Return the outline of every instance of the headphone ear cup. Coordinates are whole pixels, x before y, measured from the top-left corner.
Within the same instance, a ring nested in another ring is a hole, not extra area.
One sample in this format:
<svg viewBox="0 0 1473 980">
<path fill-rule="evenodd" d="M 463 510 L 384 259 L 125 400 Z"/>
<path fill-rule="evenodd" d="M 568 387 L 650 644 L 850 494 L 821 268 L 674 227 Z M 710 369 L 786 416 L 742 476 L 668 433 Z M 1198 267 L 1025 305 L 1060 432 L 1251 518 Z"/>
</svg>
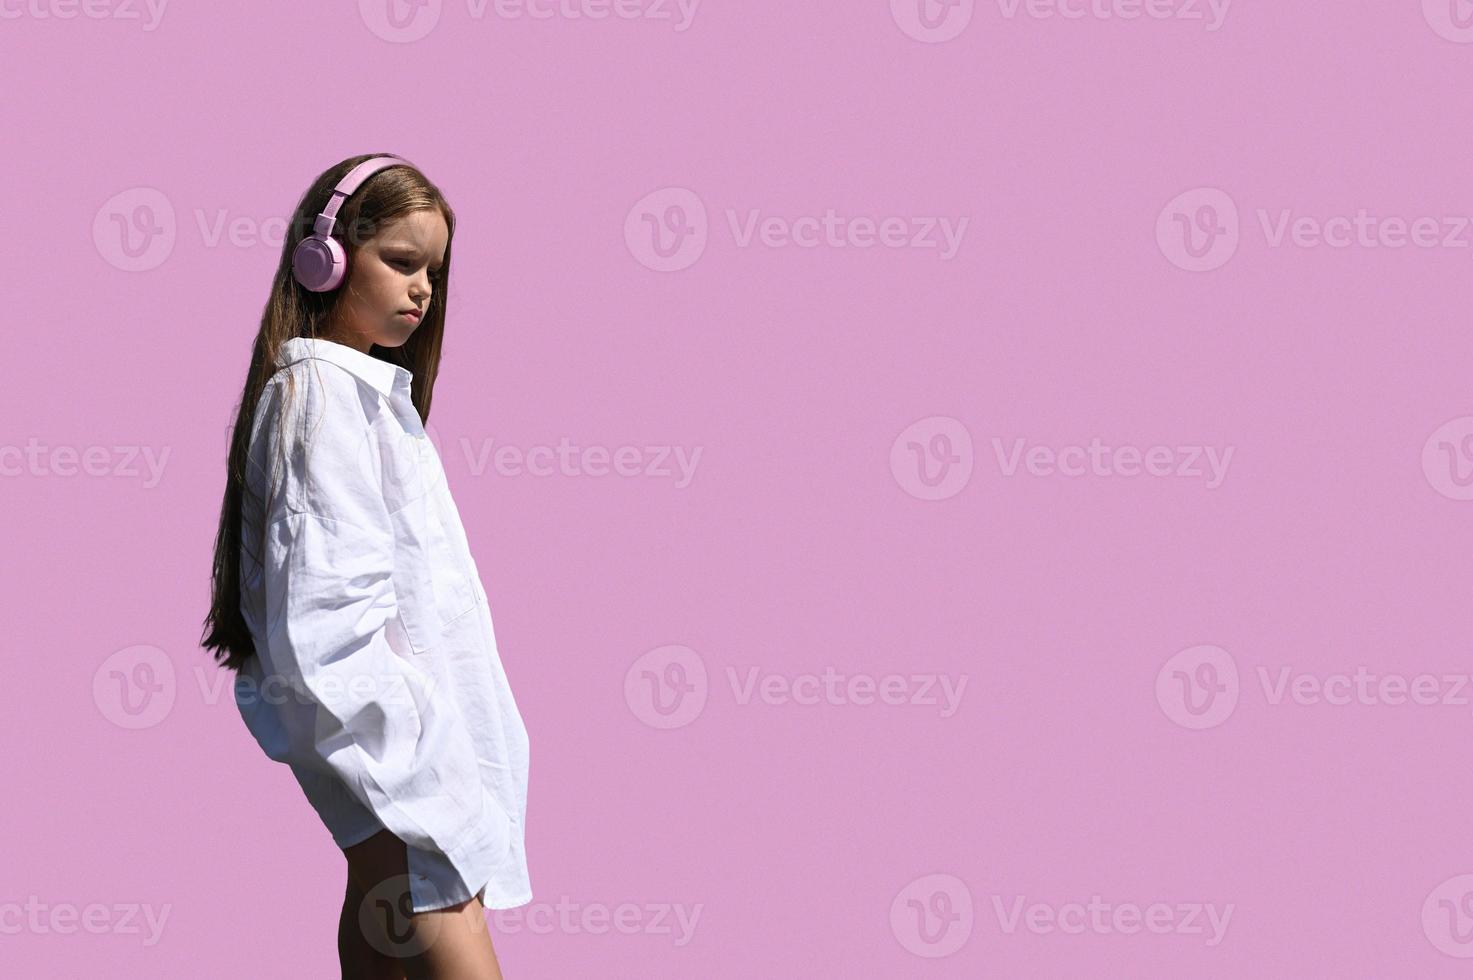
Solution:
<svg viewBox="0 0 1473 980">
<path fill-rule="evenodd" d="M 313 292 L 324 292 L 334 289 L 342 282 L 346 269 L 346 255 L 342 245 L 334 238 L 314 234 L 302 240 L 293 253 L 293 270 L 296 280 L 306 289 Z"/>
</svg>

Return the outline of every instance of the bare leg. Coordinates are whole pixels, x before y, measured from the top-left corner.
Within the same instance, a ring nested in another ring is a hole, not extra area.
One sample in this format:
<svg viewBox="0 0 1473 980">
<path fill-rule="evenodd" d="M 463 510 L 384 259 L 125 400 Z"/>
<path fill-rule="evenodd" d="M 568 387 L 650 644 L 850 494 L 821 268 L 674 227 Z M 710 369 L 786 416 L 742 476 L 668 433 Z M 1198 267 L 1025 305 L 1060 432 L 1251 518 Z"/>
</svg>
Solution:
<svg viewBox="0 0 1473 980">
<path fill-rule="evenodd" d="M 407 855 L 403 842 L 386 830 L 344 850 L 349 865 L 350 895 L 355 901 L 352 911 L 345 906 L 344 916 L 351 919 L 356 935 L 374 951 L 403 966 L 402 974 L 364 973 L 365 980 L 400 980 L 503 980 L 480 901 L 475 897 L 457 906 L 421 913 L 409 913 Z"/>
<path fill-rule="evenodd" d="M 349 876 L 338 929 L 338 946 L 342 980 L 406 980 L 401 960 L 380 951 L 385 948 L 384 942 L 371 943 L 366 939 L 360 919 L 360 911 L 366 895 Z"/>
<path fill-rule="evenodd" d="M 473 896 L 468 902 L 445 909 L 421 913 L 411 916 L 415 931 L 427 930 L 434 938 L 422 955 L 406 957 L 404 965 L 408 980 L 459 980 L 464 977 L 479 980 L 504 980 L 485 921 L 484 909 L 479 900 Z"/>
</svg>

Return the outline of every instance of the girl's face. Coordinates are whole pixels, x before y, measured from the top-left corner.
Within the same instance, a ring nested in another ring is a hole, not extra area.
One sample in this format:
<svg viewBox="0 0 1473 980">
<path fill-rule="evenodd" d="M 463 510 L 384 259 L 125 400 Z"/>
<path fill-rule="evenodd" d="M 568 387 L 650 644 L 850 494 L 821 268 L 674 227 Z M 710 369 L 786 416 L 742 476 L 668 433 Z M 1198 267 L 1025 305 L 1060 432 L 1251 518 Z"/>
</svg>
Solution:
<svg viewBox="0 0 1473 980">
<path fill-rule="evenodd" d="M 384 347 L 397 347 L 405 343 L 422 321 L 433 298 L 430 274 L 440 269 L 448 242 L 448 229 L 442 214 L 436 208 L 408 213 L 382 225 L 377 235 L 363 244 L 350 261 L 347 280 L 338 299 L 325 332 L 325 337 L 368 353 L 374 344 Z M 411 311 L 419 316 L 406 315 Z"/>
</svg>

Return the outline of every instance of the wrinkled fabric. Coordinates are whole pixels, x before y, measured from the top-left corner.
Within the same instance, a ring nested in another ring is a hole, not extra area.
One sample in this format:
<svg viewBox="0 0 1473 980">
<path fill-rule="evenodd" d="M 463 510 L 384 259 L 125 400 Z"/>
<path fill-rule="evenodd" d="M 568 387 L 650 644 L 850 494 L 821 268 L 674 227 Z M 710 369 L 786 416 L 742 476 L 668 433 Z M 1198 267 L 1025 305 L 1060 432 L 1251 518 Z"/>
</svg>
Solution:
<svg viewBox="0 0 1473 980">
<path fill-rule="evenodd" d="M 529 755 L 527 734 L 498 654 L 489 604 L 439 457 L 411 402 L 411 372 L 339 343 L 294 337 L 285 343 L 253 418 L 242 520 L 241 609 L 257 648 L 236 680 L 235 699 L 244 722 L 269 759 L 286 764 L 339 847 L 349 847 L 386 828 L 406 844 L 413 912 L 444 908 L 479 894 L 487 908 L 512 908 L 531 901 L 524 832 Z"/>
</svg>

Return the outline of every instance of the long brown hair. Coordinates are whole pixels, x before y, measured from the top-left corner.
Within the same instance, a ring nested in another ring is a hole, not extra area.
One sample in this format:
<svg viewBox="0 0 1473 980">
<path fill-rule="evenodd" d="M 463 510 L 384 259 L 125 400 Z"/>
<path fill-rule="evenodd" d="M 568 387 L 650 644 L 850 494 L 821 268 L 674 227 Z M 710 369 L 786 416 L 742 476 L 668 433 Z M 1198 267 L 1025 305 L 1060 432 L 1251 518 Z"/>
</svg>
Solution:
<svg viewBox="0 0 1473 980">
<path fill-rule="evenodd" d="M 341 204 L 332 236 L 342 244 L 348 257 L 348 281 L 327 293 L 314 293 L 301 286 L 293 276 L 292 257 L 298 243 L 311 232 L 316 217 L 327 205 L 334 188 L 353 167 L 374 157 L 398 154 L 372 153 L 347 158 L 318 175 L 296 206 L 253 346 L 248 373 L 232 426 L 226 483 L 214 551 L 210 610 L 205 620 L 201 643 L 225 669 L 237 672 L 256 650 L 241 610 L 240 577 L 242 500 L 252 422 L 264 387 L 276 370 L 277 354 L 286 339 L 321 337 L 340 296 L 351 288 L 354 255 L 385 223 L 410 212 L 431 209 L 441 211 L 449 232 L 441 269 L 431 277 L 433 293 L 420 325 L 402 346 L 395 348 L 371 347 L 371 356 L 412 371 L 412 399 L 422 421 L 428 421 L 443 336 L 455 221 L 453 212 L 438 188 L 413 166 L 395 165 L 375 173 Z"/>
</svg>

